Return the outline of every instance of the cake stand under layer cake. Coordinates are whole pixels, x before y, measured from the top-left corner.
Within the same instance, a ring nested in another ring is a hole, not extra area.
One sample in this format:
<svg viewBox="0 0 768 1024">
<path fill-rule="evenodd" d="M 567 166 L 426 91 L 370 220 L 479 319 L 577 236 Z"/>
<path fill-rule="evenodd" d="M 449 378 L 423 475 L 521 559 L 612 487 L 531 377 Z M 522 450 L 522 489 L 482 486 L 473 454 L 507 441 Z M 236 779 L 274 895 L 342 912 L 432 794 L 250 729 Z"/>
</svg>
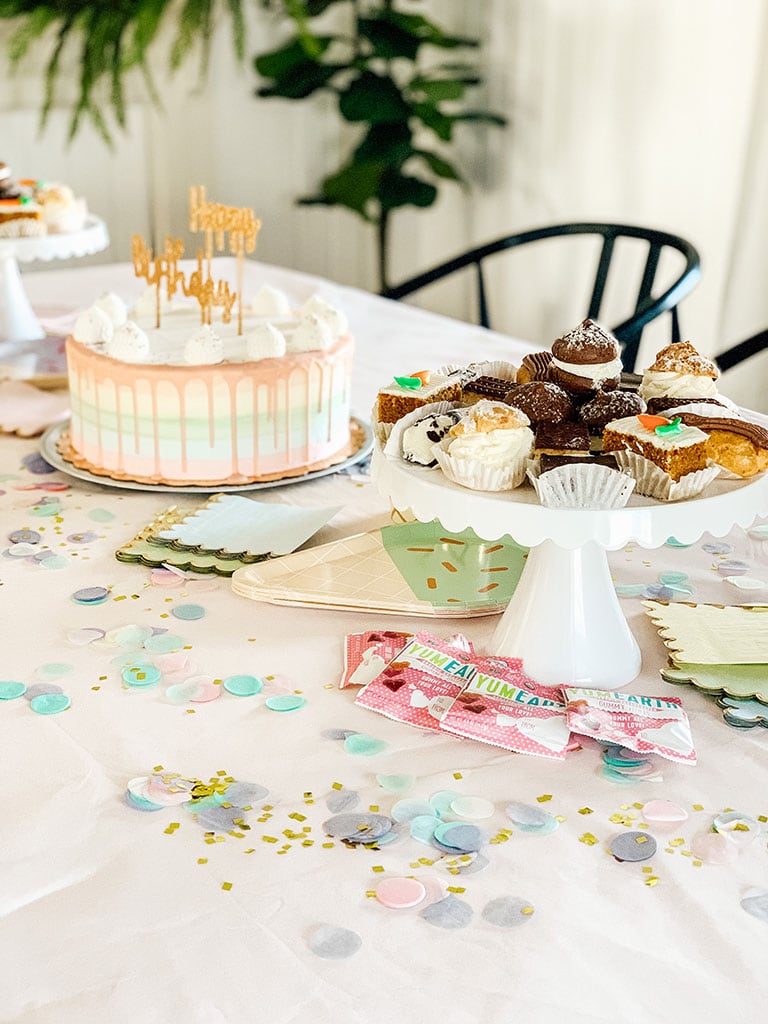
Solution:
<svg viewBox="0 0 768 1024">
<path fill-rule="evenodd" d="M 104 220 L 90 215 L 80 231 L 56 233 L 38 237 L 0 238 L 0 361 L 16 344 L 42 339 L 46 335 L 32 308 L 23 286 L 18 264 L 41 260 L 66 259 L 94 254 L 106 248 L 110 242 Z"/>
<path fill-rule="evenodd" d="M 768 511 L 768 473 L 749 480 L 716 479 L 701 497 L 677 503 L 663 503 L 634 494 L 625 508 L 614 510 L 559 510 L 541 506 L 532 487 L 525 485 L 513 491 L 497 493 L 473 491 L 450 482 L 439 470 L 427 469 L 385 455 L 377 443 L 373 452 L 372 473 L 381 493 L 400 511 L 409 509 L 420 522 L 438 520 L 452 533 L 471 527 L 482 539 L 493 540 L 505 535 L 531 549 L 520 582 L 494 634 L 490 653 L 522 657 L 528 674 L 544 685 L 572 684 L 617 689 L 635 679 L 641 668 L 641 652 L 621 609 L 610 575 L 606 553 L 633 541 L 646 548 L 661 547 L 671 536 L 684 545 L 696 542 L 705 532 L 724 537 L 735 524 L 747 528 L 757 516 Z"/>
</svg>

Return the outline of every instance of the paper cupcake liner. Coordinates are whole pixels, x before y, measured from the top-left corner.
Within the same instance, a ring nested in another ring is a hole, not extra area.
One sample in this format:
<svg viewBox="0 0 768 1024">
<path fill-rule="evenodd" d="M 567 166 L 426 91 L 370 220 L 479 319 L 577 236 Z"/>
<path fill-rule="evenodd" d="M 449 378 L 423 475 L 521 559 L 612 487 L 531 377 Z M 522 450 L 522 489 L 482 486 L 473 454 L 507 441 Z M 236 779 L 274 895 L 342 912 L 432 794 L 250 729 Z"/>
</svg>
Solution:
<svg viewBox="0 0 768 1024">
<path fill-rule="evenodd" d="M 707 485 L 720 474 L 720 466 L 712 465 L 685 475 L 676 482 L 670 476 L 651 461 L 634 452 L 624 450 L 612 452 L 621 469 L 630 474 L 636 480 L 635 493 L 652 497 L 661 501 L 675 501 L 689 499 L 701 493 Z"/>
<path fill-rule="evenodd" d="M 402 443 L 403 433 L 411 425 L 428 416 L 435 416 L 454 409 L 459 408 L 459 403 L 443 401 L 426 405 L 405 415 L 394 424 L 389 425 L 391 430 L 384 446 L 384 452 L 389 458 L 403 458 Z"/>
<path fill-rule="evenodd" d="M 501 468 L 485 466 L 474 460 L 453 458 L 441 444 L 435 447 L 435 454 L 440 468 L 446 477 L 455 483 L 474 490 L 487 491 L 503 491 L 515 489 L 525 480 L 528 456 L 522 453 L 516 460 Z"/>
<path fill-rule="evenodd" d="M 636 485 L 635 479 L 625 472 L 602 465 L 590 465 L 582 463 L 554 468 L 541 475 L 538 461 L 528 462 L 527 475 L 533 485 L 541 504 L 551 508 L 588 509 L 617 509 L 625 506 Z"/>
<path fill-rule="evenodd" d="M 508 380 L 511 385 L 515 383 L 518 370 L 517 366 L 507 361 L 497 360 L 487 360 L 471 363 L 467 369 L 472 372 L 472 377 L 469 382 L 477 376 L 489 376 L 498 378 L 504 380 Z"/>
</svg>

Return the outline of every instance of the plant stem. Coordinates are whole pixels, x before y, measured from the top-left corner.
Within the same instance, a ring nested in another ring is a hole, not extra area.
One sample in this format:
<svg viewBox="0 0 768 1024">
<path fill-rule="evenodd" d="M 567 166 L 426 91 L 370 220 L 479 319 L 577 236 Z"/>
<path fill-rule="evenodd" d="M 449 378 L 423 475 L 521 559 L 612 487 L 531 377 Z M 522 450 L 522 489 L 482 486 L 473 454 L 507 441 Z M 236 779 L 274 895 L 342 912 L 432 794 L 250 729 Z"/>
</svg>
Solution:
<svg viewBox="0 0 768 1024">
<path fill-rule="evenodd" d="M 379 290 L 383 291 L 389 286 L 388 277 L 389 238 L 388 233 L 390 210 L 382 210 L 380 213 L 376 223 L 377 231 L 377 250 L 378 264 Z"/>
</svg>

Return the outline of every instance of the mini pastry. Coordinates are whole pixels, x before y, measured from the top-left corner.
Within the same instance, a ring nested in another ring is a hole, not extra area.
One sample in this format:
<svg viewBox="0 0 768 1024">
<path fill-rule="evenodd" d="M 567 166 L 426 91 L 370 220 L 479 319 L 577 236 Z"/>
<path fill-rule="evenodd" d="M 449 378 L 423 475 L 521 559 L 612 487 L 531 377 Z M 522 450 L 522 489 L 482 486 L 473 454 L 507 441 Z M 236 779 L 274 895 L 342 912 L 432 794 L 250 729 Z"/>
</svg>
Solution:
<svg viewBox="0 0 768 1024">
<path fill-rule="evenodd" d="M 552 358 L 552 353 L 548 351 L 538 351 L 527 355 L 522 359 L 520 368 L 517 373 L 517 383 L 527 383 L 533 381 L 545 381 L 549 380 L 549 370 Z"/>
<path fill-rule="evenodd" d="M 377 420 L 382 423 L 393 423 L 407 414 L 425 405 L 441 401 L 458 401 L 461 396 L 461 375 L 459 371 L 446 374 L 429 371 L 422 371 L 402 377 L 395 377 L 393 383 L 385 386 L 379 390 L 377 402 Z"/>
<path fill-rule="evenodd" d="M 683 399 L 672 396 L 650 398 L 647 402 L 647 412 L 656 415 L 664 415 L 677 408 L 692 405 L 706 404 L 718 408 L 724 408 L 736 409 L 735 403 L 719 394 L 717 398 L 699 398 Z"/>
<path fill-rule="evenodd" d="M 688 474 L 706 468 L 708 461 L 708 435 L 696 427 L 683 425 L 678 416 L 675 420 L 649 415 L 639 415 L 620 419 L 607 424 L 603 436 L 603 453 L 629 451 L 641 456 L 651 462 L 675 481 Z"/>
<path fill-rule="evenodd" d="M 708 435 L 707 454 L 711 461 L 737 475 L 744 478 L 753 476 L 768 469 L 768 430 L 758 424 L 733 415 L 726 408 L 709 406 L 703 403 L 698 406 L 683 406 L 673 412 L 685 425 L 699 428 Z"/>
<path fill-rule="evenodd" d="M 699 354 L 690 342 L 678 342 L 669 345 L 657 353 L 654 363 L 645 370 L 639 390 L 641 397 L 649 404 L 653 399 L 673 397 L 682 400 L 696 400 L 716 398 L 719 369 L 713 361 Z"/>
<path fill-rule="evenodd" d="M 576 395 L 588 394 L 601 388 L 608 389 L 617 387 L 622 370 L 619 343 L 614 337 L 594 321 L 586 319 L 576 328 L 555 341 L 552 346 L 552 359 L 549 369 L 549 379 Z"/>
<path fill-rule="evenodd" d="M 518 409 L 501 403 L 482 400 L 467 409 L 459 422 L 451 428 L 448 435 L 435 451 L 440 468 L 449 479 L 463 486 L 478 490 L 499 491 L 512 489 L 520 484 L 525 476 L 526 464 L 532 450 L 533 436 L 527 416 Z"/>
<path fill-rule="evenodd" d="M 542 381 L 534 381 L 524 384 L 516 384 L 510 388 L 505 401 L 523 411 L 534 426 L 543 423 L 558 423 L 575 419 L 575 410 L 572 400 L 564 390 L 556 384 Z"/>
<path fill-rule="evenodd" d="M 591 442 L 589 432 L 586 426 L 581 423 L 570 423 L 544 424 L 537 428 L 534 446 L 534 455 L 545 456 L 560 456 L 571 458 L 589 455 Z"/>
<path fill-rule="evenodd" d="M 462 392 L 462 403 L 471 404 L 482 399 L 488 399 L 500 401 L 504 401 L 506 396 L 514 382 L 503 378 L 486 375 L 481 375 L 465 383 Z"/>
<path fill-rule="evenodd" d="M 600 390 L 587 402 L 579 410 L 579 417 L 593 434 L 600 434 L 607 423 L 614 420 L 644 413 L 646 408 L 644 401 L 635 391 L 617 389 L 611 390 Z"/>
<path fill-rule="evenodd" d="M 434 446 L 439 443 L 458 422 L 462 416 L 462 412 L 458 410 L 450 410 L 437 415 L 427 415 L 405 429 L 402 435 L 402 454 L 404 459 L 409 462 L 428 467 L 437 466 L 437 459 L 434 450 Z"/>
</svg>

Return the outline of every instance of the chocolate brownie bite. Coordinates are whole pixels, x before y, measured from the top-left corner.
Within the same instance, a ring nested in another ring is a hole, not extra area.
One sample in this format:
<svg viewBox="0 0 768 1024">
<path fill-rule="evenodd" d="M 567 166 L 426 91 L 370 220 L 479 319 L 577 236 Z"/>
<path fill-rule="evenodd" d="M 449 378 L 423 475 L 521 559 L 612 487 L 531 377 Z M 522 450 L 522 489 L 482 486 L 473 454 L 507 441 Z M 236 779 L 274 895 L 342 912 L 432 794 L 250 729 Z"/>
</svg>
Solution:
<svg viewBox="0 0 768 1024">
<path fill-rule="evenodd" d="M 588 455 L 590 450 L 590 437 L 588 429 L 584 424 L 573 422 L 564 422 L 560 423 L 543 423 L 536 430 L 534 449 L 534 455 L 555 455 L 572 457 Z"/>
<path fill-rule="evenodd" d="M 534 426 L 544 423 L 557 423 L 574 420 L 576 415 L 574 405 L 568 394 L 556 384 L 543 381 L 532 381 L 524 384 L 515 384 L 509 390 L 505 398 L 506 402 L 523 411 Z"/>
<path fill-rule="evenodd" d="M 607 390 L 618 387 L 622 369 L 619 344 L 616 338 L 594 321 L 587 318 L 576 328 L 556 340 L 552 346 L 552 359 L 549 369 L 549 379 L 568 391 L 578 395 L 588 394 L 599 389 Z"/>
<path fill-rule="evenodd" d="M 482 399 L 489 399 L 499 401 L 504 401 L 506 396 L 514 382 L 503 378 L 487 375 L 482 375 L 464 383 L 462 390 L 462 403 L 471 404 Z"/>
<path fill-rule="evenodd" d="M 599 435 L 607 424 L 611 421 L 643 413 L 646 407 L 642 398 L 634 391 L 617 389 L 613 390 L 605 390 L 601 389 L 579 409 L 579 418 L 589 429 L 592 434 Z"/>
</svg>

